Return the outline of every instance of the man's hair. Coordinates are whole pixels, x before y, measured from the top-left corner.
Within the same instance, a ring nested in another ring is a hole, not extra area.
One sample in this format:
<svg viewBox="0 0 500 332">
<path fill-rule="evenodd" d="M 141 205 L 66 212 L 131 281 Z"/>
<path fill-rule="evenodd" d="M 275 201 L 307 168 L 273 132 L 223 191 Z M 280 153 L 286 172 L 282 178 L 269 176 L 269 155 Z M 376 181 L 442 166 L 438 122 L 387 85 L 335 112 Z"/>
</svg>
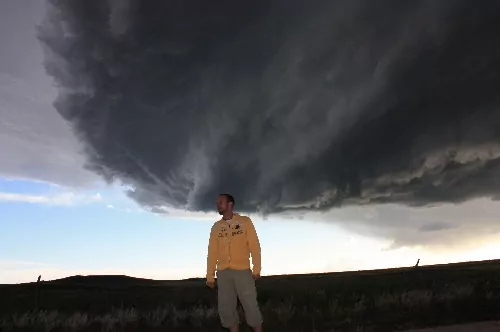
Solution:
<svg viewBox="0 0 500 332">
<path fill-rule="evenodd" d="M 220 196 L 225 196 L 227 200 L 227 203 L 232 203 L 234 208 L 235 202 L 234 197 L 231 195 L 227 193 L 222 193 L 224 194 L 220 194 Z"/>
</svg>

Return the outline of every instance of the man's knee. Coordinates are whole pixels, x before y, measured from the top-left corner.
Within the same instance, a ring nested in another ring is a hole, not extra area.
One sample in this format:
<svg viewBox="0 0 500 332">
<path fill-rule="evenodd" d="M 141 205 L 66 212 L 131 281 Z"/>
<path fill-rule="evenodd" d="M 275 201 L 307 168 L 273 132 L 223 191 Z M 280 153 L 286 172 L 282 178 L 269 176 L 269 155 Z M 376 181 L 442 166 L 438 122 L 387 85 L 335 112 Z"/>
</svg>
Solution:
<svg viewBox="0 0 500 332">
<path fill-rule="evenodd" d="M 261 313 L 259 309 L 258 305 L 250 305 L 252 306 L 247 305 L 246 308 L 244 307 L 246 321 L 248 325 L 252 327 L 256 327 L 261 325 L 263 321 Z"/>
<path fill-rule="evenodd" d="M 239 323 L 239 319 L 238 314 L 236 310 L 236 308 L 228 308 L 220 307 L 219 310 L 219 316 L 221 321 L 221 325 L 226 328 L 231 328 L 238 325 Z"/>
<path fill-rule="evenodd" d="M 240 297 L 240 301 L 243 307 L 247 324 L 251 326 L 251 327 L 255 327 L 261 325 L 263 320 L 259 307 L 257 299 L 256 293 L 251 291 L 246 291 L 248 292 L 243 292 L 242 296 Z"/>
<path fill-rule="evenodd" d="M 233 327 L 239 324 L 239 319 L 237 311 L 237 294 L 233 291 L 224 292 L 219 294 L 218 309 L 221 322 L 224 327 L 229 328 Z"/>
</svg>

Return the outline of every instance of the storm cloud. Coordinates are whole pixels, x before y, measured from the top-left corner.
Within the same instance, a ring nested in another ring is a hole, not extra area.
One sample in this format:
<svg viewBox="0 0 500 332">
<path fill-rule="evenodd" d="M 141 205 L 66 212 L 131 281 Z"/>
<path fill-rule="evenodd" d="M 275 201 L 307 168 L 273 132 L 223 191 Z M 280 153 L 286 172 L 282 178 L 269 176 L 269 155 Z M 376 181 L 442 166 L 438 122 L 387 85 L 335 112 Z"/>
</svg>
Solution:
<svg viewBox="0 0 500 332">
<path fill-rule="evenodd" d="M 324 210 L 343 205 L 386 203 L 419 206 L 461 202 L 480 197 L 498 198 L 500 189 L 500 1 L 438 1 L 295 1 L 275 0 L 243 2 L 187 0 L 183 1 L 137 0 L 120 1 L 52 0 L 47 3 L 47 16 L 39 28 L 39 39 L 45 48 L 47 72 L 54 78 L 59 92 L 54 105 L 86 147 L 87 167 L 108 181 L 120 180 L 133 188 L 128 195 L 145 207 L 154 210 L 170 207 L 199 211 L 212 210 L 217 193 L 229 192 L 235 195 L 239 211 L 271 213 L 295 210 Z M 427 232 L 449 227 L 431 220 L 420 229 Z"/>
</svg>

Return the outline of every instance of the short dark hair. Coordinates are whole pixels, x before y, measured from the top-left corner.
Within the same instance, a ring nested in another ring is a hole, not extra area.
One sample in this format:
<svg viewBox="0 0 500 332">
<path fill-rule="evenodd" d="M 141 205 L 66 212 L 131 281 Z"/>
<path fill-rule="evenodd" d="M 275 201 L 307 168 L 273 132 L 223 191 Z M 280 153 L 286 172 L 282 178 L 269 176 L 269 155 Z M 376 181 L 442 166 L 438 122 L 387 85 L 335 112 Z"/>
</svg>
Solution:
<svg viewBox="0 0 500 332">
<path fill-rule="evenodd" d="M 227 200 L 228 203 L 232 203 L 234 208 L 235 202 L 234 197 L 231 195 L 227 193 L 222 193 L 224 194 L 220 194 L 220 196 L 225 196 Z"/>
</svg>

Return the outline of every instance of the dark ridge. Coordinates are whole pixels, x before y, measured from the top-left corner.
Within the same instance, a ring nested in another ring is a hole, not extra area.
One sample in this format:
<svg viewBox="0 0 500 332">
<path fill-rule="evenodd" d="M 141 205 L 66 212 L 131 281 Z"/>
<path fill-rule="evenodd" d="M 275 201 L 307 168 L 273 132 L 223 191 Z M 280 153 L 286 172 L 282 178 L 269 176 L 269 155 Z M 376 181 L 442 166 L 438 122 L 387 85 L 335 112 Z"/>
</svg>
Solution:
<svg viewBox="0 0 500 332">
<path fill-rule="evenodd" d="M 197 284 L 206 280 L 204 278 L 196 277 L 178 280 L 160 280 L 132 277 L 124 275 L 89 275 L 85 276 L 79 275 L 48 281 L 43 281 L 44 285 L 65 286 L 90 286 L 94 287 L 111 286 L 123 287 L 136 286 L 153 286 L 157 285 L 174 286 L 185 286 L 189 284 Z M 494 265 L 500 266 L 500 259 L 494 259 L 492 260 L 474 261 L 429 265 L 421 265 L 417 267 L 412 266 L 369 270 L 359 270 L 336 272 L 313 273 L 307 274 L 288 274 L 264 276 L 263 279 L 304 279 L 311 278 L 332 277 L 337 276 L 339 277 L 357 275 L 357 276 L 368 275 L 378 275 L 403 273 L 412 270 L 426 271 L 440 269 L 451 270 L 472 268 L 476 269 L 481 267 L 490 268 Z M 37 282 L 29 282 L 31 283 L 9 284 L 0 285 L 1 286 L 18 286 L 34 284 Z"/>
<path fill-rule="evenodd" d="M 44 284 L 63 285 L 100 286 L 108 285 L 125 286 L 151 284 L 159 281 L 149 279 L 132 277 L 124 275 L 86 275 L 88 276 L 80 275 L 77 275 L 49 281 L 45 281 Z"/>
</svg>

